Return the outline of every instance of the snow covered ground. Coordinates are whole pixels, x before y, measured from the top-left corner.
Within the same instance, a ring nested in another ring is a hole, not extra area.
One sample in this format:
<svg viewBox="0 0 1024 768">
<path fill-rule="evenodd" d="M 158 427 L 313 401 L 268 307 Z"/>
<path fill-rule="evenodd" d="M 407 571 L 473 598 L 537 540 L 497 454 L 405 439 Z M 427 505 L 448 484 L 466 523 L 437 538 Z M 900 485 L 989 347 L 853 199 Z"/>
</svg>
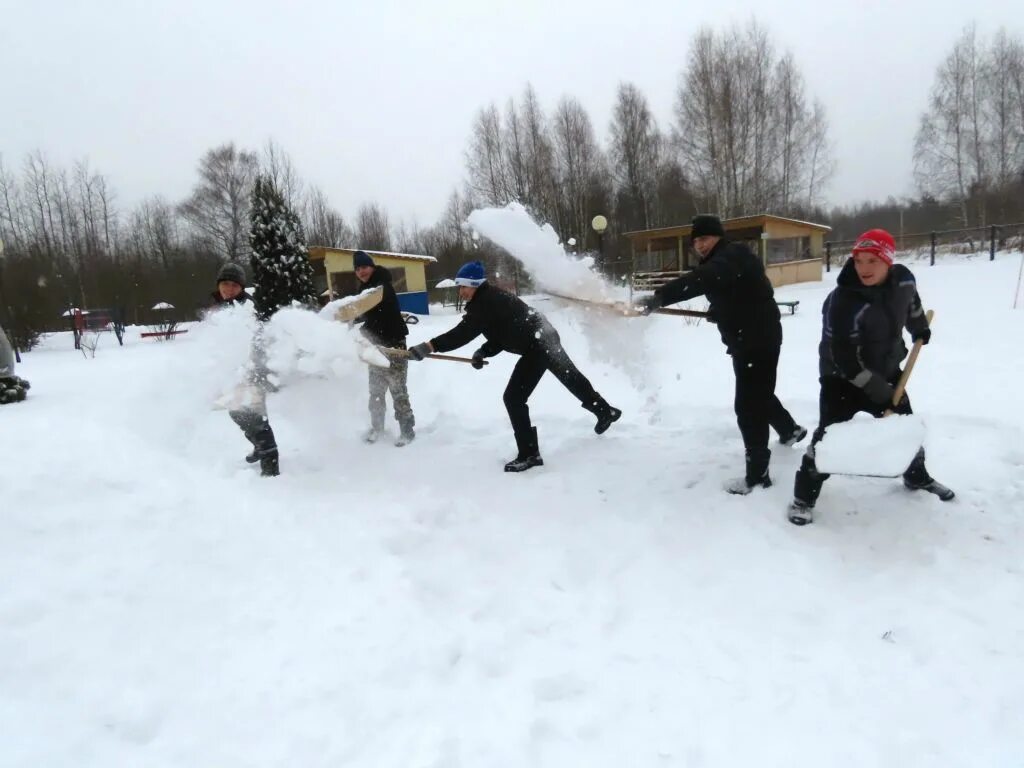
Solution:
<svg viewBox="0 0 1024 768">
<path fill-rule="evenodd" d="M 926 417 L 930 470 L 959 493 L 952 504 L 905 491 L 897 481 L 833 478 L 825 486 L 814 525 L 799 529 L 784 519 L 802 447 L 773 451 L 774 487 L 740 499 L 720 489 L 740 469 L 742 448 L 733 418 L 731 369 L 713 327 L 670 317 L 623 319 L 536 296 L 582 370 L 625 416 L 605 436 L 592 434 L 593 419 L 549 376 L 531 401 L 546 466 L 518 476 L 501 472 L 515 451 L 500 396 L 515 357 L 503 354 L 484 370 L 435 360 L 411 365 L 410 384 L 419 438 L 407 448 L 359 442 L 367 422 L 365 372 L 343 333 L 324 329 L 317 343 L 340 351 L 299 358 L 268 405 L 282 451 L 280 478 L 264 479 L 242 460 L 248 446 L 225 412 L 211 409 L 216 373 L 239 354 L 230 333 L 204 322 L 173 342 L 104 339 L 92 360 L 73 350 L 66 334 L 49 337 L 17 370 L 33 384 L 27 402 L 0 408 L 0 766 L 365 766 L 403 768 L 496 768 L 528 766 L 1022 766 L 1024 757 L 1024 309 L 1011 310 L 1020 254 L 911 265 L 937 320 L 909 387 L 915 408 Z M 797 315 L 785 317 L 779 393 L 803 425 L 815 426 L 820 302 L 834 283 L 835 271 L 822 283 L 785 287 L 778 298 L 801 301 Z M 412 327 L 411 343 L 429 338 L 458 320 L 448 311 Z"/>
</svg>

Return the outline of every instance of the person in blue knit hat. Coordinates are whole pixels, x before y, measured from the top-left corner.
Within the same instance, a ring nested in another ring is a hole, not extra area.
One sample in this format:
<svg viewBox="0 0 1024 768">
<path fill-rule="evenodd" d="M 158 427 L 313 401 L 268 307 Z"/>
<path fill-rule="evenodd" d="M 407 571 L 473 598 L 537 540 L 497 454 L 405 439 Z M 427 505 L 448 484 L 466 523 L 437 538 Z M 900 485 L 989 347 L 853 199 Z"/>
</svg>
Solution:
<svg viewBox="0 0 1024 768">
<path fill-rule="evenodd" d="M 600 435 L 621 417 L 621 411 L 609 405 L 574 364 L 562 346 L 558 333 L 545 317 L 514 295 L 488 284 L 483 263 L 473 260 L 460 268 L 455 279 L 460 297 L 467 302 L 464 317 L 456 327 L 441 335 L 410 348 L 411 360 L 422 360 L 433 352 L 439 353 L 457 349 L 483 334 L 486 342 L 473 354 L 474 368 L 482 370 L 485 359 L 506 351 L 520 355 L 504 393 L 504 401 L 512 426 L 518 449 L 518 456 L 504 466 L 506 472 L 519 472 L 544 464 L 539 452 L 537 430 L 532 425 L 527 401 L 546 371 L 550 370 L 556 377 L 580 402 L 583 408 L 597 416 L 595 432 Z"/>
</svg>

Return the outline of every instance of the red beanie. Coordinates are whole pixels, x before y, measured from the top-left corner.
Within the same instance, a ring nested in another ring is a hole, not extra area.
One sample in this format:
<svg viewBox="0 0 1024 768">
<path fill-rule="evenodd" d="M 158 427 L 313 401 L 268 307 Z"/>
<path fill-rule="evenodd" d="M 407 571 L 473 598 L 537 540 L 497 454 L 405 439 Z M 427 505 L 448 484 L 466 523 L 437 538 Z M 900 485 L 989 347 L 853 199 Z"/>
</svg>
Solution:
<svg viewBox="0 0 1024 768">
<path fill-rule="evenodd" d="M 874 254 L 888 265 L 892 265 L 895 253 L 895 242 L 893 237 L 888 231 L 881 229 L 872 229 L 865 232 L 858 237 L 852 251 L 853 255 L 862 252 L 869 252 Z"/>
</svg>

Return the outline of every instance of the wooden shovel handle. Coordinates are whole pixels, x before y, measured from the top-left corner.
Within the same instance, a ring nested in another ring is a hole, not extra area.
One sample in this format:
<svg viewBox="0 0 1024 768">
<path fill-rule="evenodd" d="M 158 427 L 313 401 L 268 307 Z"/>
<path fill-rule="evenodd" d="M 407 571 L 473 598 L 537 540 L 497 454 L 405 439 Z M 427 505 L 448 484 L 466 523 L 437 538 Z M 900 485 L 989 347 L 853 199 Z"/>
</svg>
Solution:
<svg viewBox="0 0 1024 768">
<path fill-rule="evenodd" d="M 914 344 L 910 353 L 907 363 L 894 391 L 892 402 L 893 408 L 899 403 L 903 396 L 909 379 L 919 354 L 923 345 L 923 340 L 919 339 Z M 934 310 L 928 310 L 925 316 L 930 328 L 934 314 Z M 891 409 L 886 415 L 892 413 Z"/>
<path fill-rule="evenodd" d="M 475 361 L 471 358 L 433 353 L 427 355 L 427 358 L 432 359 L 471 364 Z M 411 356 L 408 349 L 402 349 L 383 347 L 378 347 L 379 350 L 388 357 L 410 359 Z M 488 364 L 488 360 L 482 360 L 484 365 Z"/>
</svg>

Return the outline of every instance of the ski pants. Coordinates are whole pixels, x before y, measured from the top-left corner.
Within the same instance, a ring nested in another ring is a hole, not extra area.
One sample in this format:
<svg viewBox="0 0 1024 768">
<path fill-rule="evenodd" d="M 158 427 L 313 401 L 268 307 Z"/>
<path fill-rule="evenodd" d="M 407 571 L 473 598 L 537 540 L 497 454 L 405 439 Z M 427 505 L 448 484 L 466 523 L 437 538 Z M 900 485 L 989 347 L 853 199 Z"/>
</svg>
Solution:
<svg viewBox="0 0 1024 768">
<path fill-rule="evenodd" d="M 735 378 L 735 391 L 734 408 L 746 451 L 767 451 L 770 426 L 784 439 L 793 433 L 797 424 L 775 394 L 778 362 L 781 348 L 778 344 L 768 347 L 732 355 Z"/>
<path fill-rule="evenodd" d="M 546 328 L 538 344 L 522 355 L 516 364 L 504 393 L 503 399 L 515 434 L 523 437 L 531 432 L 532 426 L 527 402 L 546 371 L 550 370 L 563 386 L 580 401 L 585 409 L 596 412 L 603 401 L 590 382 L 579 370 L 562 347 L 558 333 L 552 328 Z"/>
</svg>

